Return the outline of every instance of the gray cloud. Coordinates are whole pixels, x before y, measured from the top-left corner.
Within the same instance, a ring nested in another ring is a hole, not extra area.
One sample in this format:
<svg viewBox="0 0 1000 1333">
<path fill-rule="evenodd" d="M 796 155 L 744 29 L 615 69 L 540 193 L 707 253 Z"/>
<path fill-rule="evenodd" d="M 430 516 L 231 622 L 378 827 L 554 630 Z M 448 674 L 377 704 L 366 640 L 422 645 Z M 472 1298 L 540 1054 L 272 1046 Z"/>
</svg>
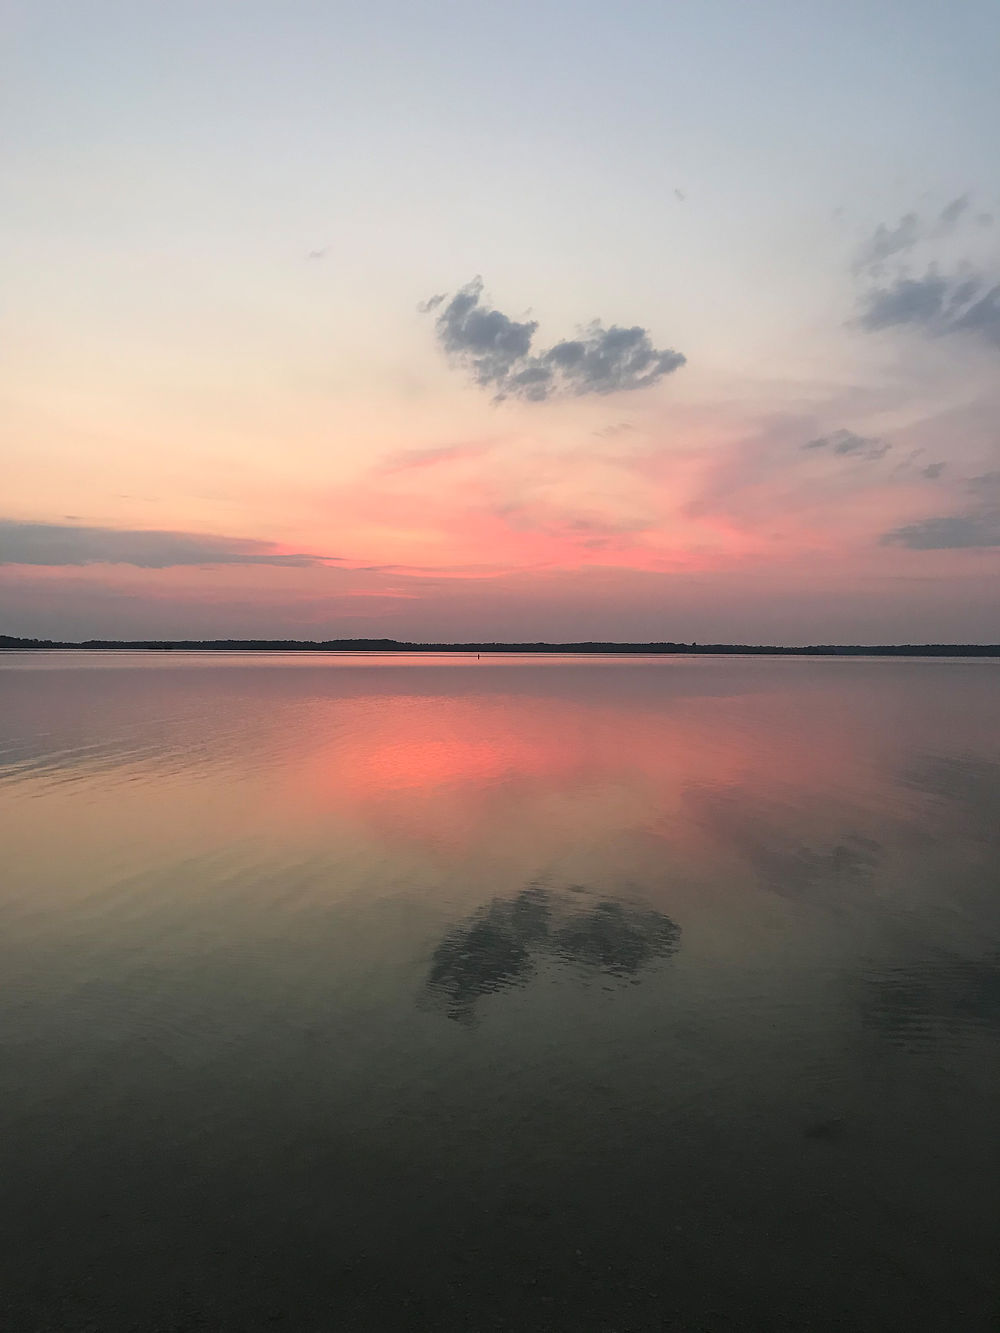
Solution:
<svg viewBox="0 0 1000 1333">
<path fill-rule="evenodd" d="M 906 213 L 893 227 L 882 222 L 859 248 L 853 266 L 855 273 L 869 272 L 875 274 L 881 271 L 889 260 L 910 251 L 923 242 L 943 238 L 952 233 L 970 209 L 970 196 L 963 194 L 948 203 L 934 219 L 924 219 L 915 212 Z"/>
<path fill-rule="evenodd" d="M 974 501 L 956 514 L 935 516 L 892 530 L 882 538 L 882 543 L 902 545 L 915 550 L 987 548 L 1000 547 L 1000 472 L 995 471 L 971 477 L 965 482 L 965 488 Z"/>
<path fill-rule="evenodd" d="M 968 479 L 967 487 L 975 495 L 995 496 L 1000 500 L 1000 471 L 993 471 L 977 475 Z"/>
<path fill-rule="evenodd" d="M 928 481 L 937 481 L 942 475 L 947 465 L 944 461 L 924 462 L 924 449 L 919 446 L 897 460 L 891 474 L 892 478 L 910 482 L 918 478 Z"/>
<path fill-rule="evenodd" d="M 952 201 L 941 211 L 938 222 L 938 232 L 944 231 L 946 233 L 950 231 L 968 209 L 970 202 L 968 194 L 964 194 Z"/>
<path fill-rule="evenodd" d="M 906 257 L 915 248 L 947 237 L 959 229 L 983 225 L 991 215 L 970 216 L 970 198 L 966 193 L 947 204 L 936 218 L 923 220 L 915 213 L 907 213 L 893 228 L 882 224 L 860 248 L 853 267 L 856 275 L 864 275 L 870 285 L 861 293 L 859 326 L 869 331 L 908 327 L 930 337 L 962 335 L 993 348 L 1000 348 L 1000 278 L 991 265 L 962 264 L 949 273 L 933 263 L 916 272 Z M 890 269 L 889 260 L 899 260 Z"/>
<path fill-rule="evenodd" d="M 923 238 L 923 228 L 917 213 L 907 213 L 893 228 L 881 223 L 870 238 L 860 247 L 854 263 L 855 273 L 879 267 L 894 255 L 909 250 Z"/>
<path fill-rule="evenodd" d="M 886 442 L 877 439 L 860 436 L 848 430 L 840 429 L 828 435 L 811 440 L 803 444 L 801 448 L 809 450 L 825 450 L 841 456 L 851 456 L 859 459 L 874 460 L 882 458 L 889 450 L 891 446 Z"/>
<path fill-rule="evenodd" d="M 882 538 L 882 544 L 897 544 L 916 550 L 987 548 L 1000 546 L 1000 510 L 981 509 L 957 514 L 929 518 L 892 530 Z"/>
<path fill-rule="evenodd" d="M 920 278 L 901 276 L 887 286 L 877 287 L 865 294 L 862 300 L 861 326 L 870 331 L 905 326 L 913 327 L 930 336 L 964 334 L 975 338 L 991 347 L 1000 348 L 1000 283 L 982 273 L 965 273 L 947 277 L 931 268 Z"/>
<path fill-rule="evenodd" d="M 535 402 L 566 395 L 603 394 L 647 388 L 685 364 L 686 357 L 674 351 L 654 348 L 648 332 L 639 326 L 606 328 L 598 321 L 591 323 L 577 339 L 561 340 L 545 351 L 532 352 L 532 344 L 538 321 L 519 322 L 481 302 L 483 282 L 477 277 L 455 294 L 438 315 L 435 327 L 440 346 L 455 362 L 465 367 L 479 386 L 494 389 L 497 401 L 511 396 Z M 430 311 L 445 298 L 433 298 L 423 305 Z"/>
<path fill-rule="evenodd" d="M 976 288 L 973 293 L 974 298 L 960 313 L 956 312 L 950 331 L 965 332 L 977 335 L 992 346 L 1000 348 L 1000 281 L 985 288 L 985 279 L 978 279 Z M 964 282 L 959 285 L 957 296 L 960 301 L 968 291 L 971 283 Z"/>
<path fill-rule="evenodd" d="M 931 270 L 922 279 L 899 277 L 891 286 L 873 289 L 864 297 L 864 312 L 861 319 L 862 326 L 870 331 L 906 324 L 932 325 L 942 317 L 948 290 L 948 281 Z"/>
<path fill-rule="evenodd" d="M 231 564 L 300 567 L 322 564 L 331 558 L 310 555 L 281 553 L 270 543 L 255 540 L 167 531 L 129 530 L 0 519 L 0 565 L 81 566 L 96 564 L 125 564 L 145 568 Z"/>
</svg>

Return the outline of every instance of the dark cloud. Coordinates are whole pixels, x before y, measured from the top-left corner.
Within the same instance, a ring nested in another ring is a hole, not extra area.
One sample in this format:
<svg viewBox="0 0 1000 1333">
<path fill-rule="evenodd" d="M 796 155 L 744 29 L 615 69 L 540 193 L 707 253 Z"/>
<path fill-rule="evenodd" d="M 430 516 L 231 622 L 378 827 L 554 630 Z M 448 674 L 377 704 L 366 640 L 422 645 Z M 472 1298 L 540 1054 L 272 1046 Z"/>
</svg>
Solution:
<svg viewBox="0 0 1000 1333">
<path fill-rule="evenodd" d="M 304 554 L 280 553 L 270 542 L 169 531 L 128 530 L 0 519 L 0 565 L 81 566 L 96 564 L 126 564 L 144 568 L 232 564 L 301 567 L 325 563 L 328 558 Z"/>
<path fill-rule="evenodd" d="M 891 447 L 887 442 L 858 435 L 848 430 L 840 429 L 827 436 L 817 438 L 804 443 L 801 447 L 808 450 L 824 450 L 837 455 L 853 457 L 866 460 L 876 460 L 884 457 Z"/>
<path fill-rule="evenodd" d="M 537 328 L 537 321 L 518 322 L 499 311 L 479 304 L 483 285 L 478 277 L 456 293 L 444 308 L 436 321 L 437 337 L 445 352 L 466 366 L 480 386 L 497 386 L 501 393 L 512 392 L 528 398 L 535 396 L 528 387 L 533 380 L 537 381 L 541 370 L 538 359 L 530 356 L 531 341 Z M 547 397 L 547 389 L 543 388 L 538 396 Z"/>
<path fill-rule="evenodd" d="M 944 462 L 936 462 L 925 466 L 921 469 L 922 475 L 929 480 L 937 480 L 941 475 L 946 465 Z"/>
<path fill-rule="evenodd" d="M 541 402 L 556 396 L 611 393 L 646 388 L 685 364 L 686 357 L 674 351 L 654 348 L 648 332 L 639 326 L 606 328 L 595 320 L 577 339 L 563 340 L 540 352 L 531 351 L 538 321 L 518 321 L 482 303 L 483 281 L 477 277 L 453 296 L 436 319 L 436 334 L 441 347 L 455 362 L 465 367 L 479 386 L 494 389 L 496 400 L 512 397 Z M 433 298 L 423 305 L 431 311 L 445 298 Z"/>
</svg>

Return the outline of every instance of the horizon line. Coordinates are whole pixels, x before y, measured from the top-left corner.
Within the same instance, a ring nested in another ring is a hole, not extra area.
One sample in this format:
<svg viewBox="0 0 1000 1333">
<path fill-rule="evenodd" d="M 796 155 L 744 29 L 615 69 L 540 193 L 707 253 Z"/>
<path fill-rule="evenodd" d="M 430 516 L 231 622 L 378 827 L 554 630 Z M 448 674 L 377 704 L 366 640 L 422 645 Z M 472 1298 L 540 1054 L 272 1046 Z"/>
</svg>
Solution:
<svg viewBox="0 0 1000 1333">
<path fill-rule="evenodd" d="M 58 640 L 0 634 L 0 651 L 88 650 L 93 651 L 229 651 L 490 652 L 561 653 L 584 652 L 611 654 L 646 652 L 655 655 L 709 654 L 834 655 L 974 655 L 1000 656 L 1000 643 L 911 643 L 899 644 L 819 643 L 794 645 L 721 642 L 579 640 L 554 642 L 541 640 L 412 641 L 383 638 L 334 638 L 321 640 L 266 638 L 168 639 L 163 638 Z"/>
</svg>

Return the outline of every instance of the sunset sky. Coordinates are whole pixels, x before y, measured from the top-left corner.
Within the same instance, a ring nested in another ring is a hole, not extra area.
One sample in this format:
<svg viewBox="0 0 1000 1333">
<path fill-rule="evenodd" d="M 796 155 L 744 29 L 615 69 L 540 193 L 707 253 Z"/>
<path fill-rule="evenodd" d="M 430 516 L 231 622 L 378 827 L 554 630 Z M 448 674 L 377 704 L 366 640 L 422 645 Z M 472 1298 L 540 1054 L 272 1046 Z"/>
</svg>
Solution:
<svg viewBox="0 0 1000 1333">
<path fill-rule="evenodd" d="M 657 0 L 463 0 L 116 0 L 16 0 L 5 9 L 0 405 L 0 633 L 48 637 L 348 637 L 825 642 L 1000 641 L 1000 7 L 995 0 Z"/>
</svg>

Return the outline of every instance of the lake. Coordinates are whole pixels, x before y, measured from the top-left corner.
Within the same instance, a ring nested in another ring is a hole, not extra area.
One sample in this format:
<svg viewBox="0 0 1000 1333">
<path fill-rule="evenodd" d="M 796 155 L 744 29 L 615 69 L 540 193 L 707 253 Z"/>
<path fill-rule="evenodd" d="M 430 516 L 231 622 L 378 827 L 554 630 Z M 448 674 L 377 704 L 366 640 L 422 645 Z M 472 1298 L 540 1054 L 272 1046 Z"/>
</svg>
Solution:
<svg viewBox="0 0 1000 1333">
<path fill-rule="evenodd" d="M 965 660 L 13 653 L 0 655 L 0 1182 L 0 1326 L 13 1330 L 654 1330 L 983 1330 L 997 1326 L 1000 1174 L 1000 661 Z"/>
</svg>

